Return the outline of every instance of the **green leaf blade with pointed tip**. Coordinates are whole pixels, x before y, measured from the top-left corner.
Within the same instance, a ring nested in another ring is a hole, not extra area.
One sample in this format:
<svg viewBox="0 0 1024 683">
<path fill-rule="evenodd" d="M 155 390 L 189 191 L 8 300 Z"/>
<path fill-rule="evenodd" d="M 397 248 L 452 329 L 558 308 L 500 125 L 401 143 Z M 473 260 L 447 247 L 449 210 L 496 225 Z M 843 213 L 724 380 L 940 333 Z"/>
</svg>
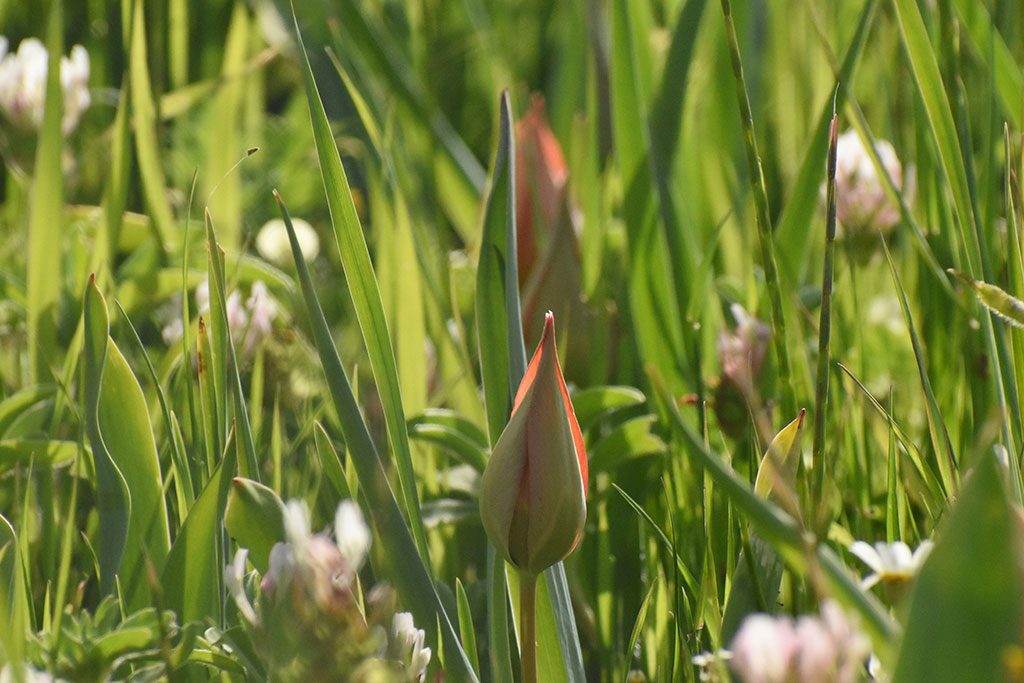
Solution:
<svg viewBox="0 0 1024 683">
<path fill-rule="evenodd" d="M 161 575 L 161 582 L 168 605 L 178 614 L 182 622 L 210 619 L 219 624 L 223 598 L 224 550 L 221 539 L 229 490 L 237 464 L 237 450 L 233 438 L 229 437 L 227 451 L 191 508 L 172 547 Z"/>
<path fill-rule="evenodd" d="M 993 457 L 985 457 L 967 481 L 963 495 L 953 509 L 916 581 L 910 600 L 905 632 L 896 665 L 893 681 L 928 681 L 939 683 L 973 680 L 1000 680 L 1003 658 L 1008 648 L 1019 642 L 1019 612 L 1022 596 L 1017 564 L 1017 546 L 1020 542 L 1018 521 L 1006 498 L 997 463 Z"/>
<path fill-rule="evenodd" d="M 307 100 L 321 172 L 335 235 L 349 292 L 366 346 L 385 418 L 389 443 L 394 452 L 405 508 L 416 544 L 430 571 L 428 549 L 422 519 L 396 362 L 378 285 L 346 175 L 319 93 L 298 27 L 296 18 L 295 27 L 303 57 L 303 69 Z"/>
</svg>

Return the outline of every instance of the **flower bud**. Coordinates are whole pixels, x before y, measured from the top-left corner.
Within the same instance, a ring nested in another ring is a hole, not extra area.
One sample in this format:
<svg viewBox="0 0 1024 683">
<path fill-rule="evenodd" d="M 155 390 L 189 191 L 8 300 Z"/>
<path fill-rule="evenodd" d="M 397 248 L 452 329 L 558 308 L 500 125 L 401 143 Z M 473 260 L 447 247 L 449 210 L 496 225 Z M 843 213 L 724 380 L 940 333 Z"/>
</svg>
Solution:
<svg viewBox="0 0 1024 683">
<path fill-rule="evenodd" d="M 480 494 L 481 516 L 487 534 L 500 553 L 521 572 L 536 575 L 567 556 L 575 547 L 581 537 L 586 516 L 587 462 L 583 440 L 556 356 L 553 314 L 546 315 L 543 336 L 518 390 L 509 423 L 495 445 L 483 475 Z"/>
</svg>

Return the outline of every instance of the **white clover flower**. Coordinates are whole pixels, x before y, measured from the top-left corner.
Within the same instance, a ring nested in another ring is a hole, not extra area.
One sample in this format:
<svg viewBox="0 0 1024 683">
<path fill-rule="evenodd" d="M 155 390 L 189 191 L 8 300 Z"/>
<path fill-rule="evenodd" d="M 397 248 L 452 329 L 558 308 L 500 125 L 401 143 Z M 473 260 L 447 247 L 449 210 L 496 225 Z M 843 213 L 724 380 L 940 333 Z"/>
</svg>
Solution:
<svg viewBox="0 0 1024 683">
<path fill-rule="evenodd" d="M 717 348 L 723 376 L 727 377 L 738 384 L 745 386 L 750 384 L 758 375 L 770 341 L 771 330 L 765 323 L 749 313 L 738 303 L 733 303 L 730 310 L 737 324 L 735 335 L 723 331 L 719 337 Z"/>
<path fill-rule="evenodd" d="M 226 315 L 231 335 L 236 342 L 242 339 L 243 349 L 246 355 L 251 355 L 259 344 L 273 330 L 273 322 L 279 313 L 279 305 L 263 281 L 257 281 L 252 284 L 249 297 L 243 301 L 243 293 L 239 290 L 231 290 L 226 302 Z M 209 281 L 204 281 L 196 287 L 195 296 L 198 313 L 203 314 L 210 310 L 210 300 Z"/>
<path fill-rule="evenodd" d="M 876 172 L 875 167 L 857 132 L 852 128 L 838 137 L 836 155 L 836 179 L 837 189 L 836 204 L 837 218 L 847 232 L 879 229 L 886 232 L 900 221 L 900 209 L 889 201 L 884 191 L 885 181 Z M 875 149 L 884 168 L 898 190 L 903 188 L 903 176 L 901 164 L 891 143 L 881 139 L 875 139 Z"/>
<path fill-rule="evenodd" d="M 32 667 L 24 664 L 17 664 L 9 662 L 0 669 L 0 683 L 52 683 L 54 680 L 50 674 L 38 671 Z M 17 666 L 18 671 L 14 670 Z"/>
<path fill-rule="evenodd" d="M 263 281 L 255 281 L 252 286 L 250 296 L 246 301 L 246 308 L 250 317 L 248 329 L 246 333 L 245 346 L 246 351 L 251 353 L 260 342 L 271 333 L 273 322 L 278 313 L 278 304 Z"/>
<path fill-rule="evenodd" d="M 897 585 L 905 583 L 914 577 L 931 551 L 933 544 L 929 539 L 921 543 L 913 553 L 903 541 L 897 541 L 891 544 L 881 541 L 877 542 L 872 546 L 863 541 L 854 541 L 849 550 L 875 572 L 864 578 L 860 584 L 865 591 L 880 582 Z"/>
<path fill-rule="evenodd" d="M 226 302 L 226 315 L 228 324 L 233 338 L 237 340 L 240 336 L 244 334 L 247 328 L 249 320 L 248 312 L 243 303 L 241 291 L 233 290 L 229 295 Z"/>
<path fill-rule="evenodd" d="M 0 110 L 16 127 L 26 130 L 37 130 L 42 126 L 48 67 L 48 52 L 42 42 L 35 38 L 29 38 L 22 41 L 16 54 L 8 54 L 8 40 L 3 39 L 3 48 L 0 52 Z M 87 109 L 91 101 L 88 86 L 90 67 L 88 52 L 80 45 L 74 45 L 70 55 L 61 59 L 61 86 L 63 97 L 62 129 L 65 134 L 70 133 L 77 125 L 83 112 Z"/>
<path fill-rule="evenodd" d="M 293 499 L 286 502 L 284 516 L 284 528 L 286 541 L 301 550 L 311 535 L 308 506 L 305 501 Z"/>
<path fill-rule="evenodd" d="M 205 280 L 197 286 L 195 291 L 195 295 L 197 310 L 199 314 L 207 313 L 210 309 L 210 304 L 209 281 Z"/>
<path fill-rule="evenodd" d="M 260 228 L 255 241 L 258 252 L 266 259 L 280 266 L 286 266 L 292 263 L 292 253 L 285 223 L 282 219 L 271 219 Z M 314 259 L 319 254 L 320 244 L 318 235 L 313 227 L 305 220 L 298 218 L 292 218 L 292 224 L 301 252 L 307 261 Z"/>
<path fill-rule="evenodd" d="M 773 617 L 763 614 L 752 614 L 745 618 L 730 647 L 732 657 L 731 666 L 739 680 L 749 683 L 851 683 L 860 678 L 871 649 L 869 640 L 832 600 L 827 600 L 822 604 L 820 616 L 803 616 L 795 623 L 787 616 Z"/>
<path fill-rule="evenodd" d="M 422 629 L 416 628 L 411 613 L 407 612 L 399 612 L 394 615 L 392 627 L 392 656 L 406 667 L 408 683 L 418 683 L 425 679 L 426 669 L 431 657 L 431 648 L 424 647 L 425 633 Z"/>
<path fill-rule="evenodd" d="M 171 346 L 179 342 L 184 334 L 184 327 L 183 320 L 179 317 L 172 320 L 165 325 L 161 327 L 161 335 L 164 342 L 167 346 Z"/>
<path fill-rule="evenodd" d="M 789 680 L 799 648 L 799 641 L 792 623 L 788 618 L 776 619 L 766 614 L 756 613 L 745 618 L 730 647 L 732 654 L 731 666 L 740 678 L 747 683 L 779 683 Z"/>
<path fill-rule="evenodd" d="M 364 520 L 361 510 L 357 504 L 349 499 L 339 503 L 335 516 L 334 531 L 336 541 L 339 549 L 353 568 L 357 570 L 363 564 L 372 542 L 372 535 Z"/>
</svg>

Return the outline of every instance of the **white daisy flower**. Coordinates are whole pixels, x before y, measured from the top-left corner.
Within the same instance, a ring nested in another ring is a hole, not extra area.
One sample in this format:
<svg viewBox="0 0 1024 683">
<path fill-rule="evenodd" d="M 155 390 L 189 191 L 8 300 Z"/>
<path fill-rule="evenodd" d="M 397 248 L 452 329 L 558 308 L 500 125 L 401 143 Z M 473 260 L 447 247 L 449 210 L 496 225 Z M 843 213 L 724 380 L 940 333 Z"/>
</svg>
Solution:
<svg viewBox="0 0 1024 683">
<path fill-rule="evenodd" d="M 904 541 L 897 541 L 891 544 L 879 540 L 872 546 L 863 541 L 855 541 L 850 547 L 850 551 L 865 563 L 874 573 L 868 575 L 861 582 L 862 589 L 867 590 L 880 582 L 893 585 L 903 584 L 912 579 L 924 562 L 934 545 L 929 539 L 921 543 L 913 553 Z"/>
</svg>

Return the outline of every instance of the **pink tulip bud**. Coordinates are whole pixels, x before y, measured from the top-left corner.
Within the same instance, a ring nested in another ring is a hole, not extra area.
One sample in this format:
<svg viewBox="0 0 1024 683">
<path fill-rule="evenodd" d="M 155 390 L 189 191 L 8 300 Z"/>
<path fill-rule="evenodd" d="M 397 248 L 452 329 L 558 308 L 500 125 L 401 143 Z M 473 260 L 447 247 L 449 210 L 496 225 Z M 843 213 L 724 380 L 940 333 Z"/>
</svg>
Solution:
<svg viewBox="0 0 1024 683">
<path fill-rule="evenodd" d="M 500 553 L 521 572 L 535 575 L 569 555 L 581 537 L 585 520 L 588 465 L 582 436 L 557 359 L 553 315 L 549 312 L 546 317 L 543 335 L 517 392 L 510 421 L 496 443 L 483 475 L 480 494 L 481 516 L 487 534 Z"/>
</svg>

